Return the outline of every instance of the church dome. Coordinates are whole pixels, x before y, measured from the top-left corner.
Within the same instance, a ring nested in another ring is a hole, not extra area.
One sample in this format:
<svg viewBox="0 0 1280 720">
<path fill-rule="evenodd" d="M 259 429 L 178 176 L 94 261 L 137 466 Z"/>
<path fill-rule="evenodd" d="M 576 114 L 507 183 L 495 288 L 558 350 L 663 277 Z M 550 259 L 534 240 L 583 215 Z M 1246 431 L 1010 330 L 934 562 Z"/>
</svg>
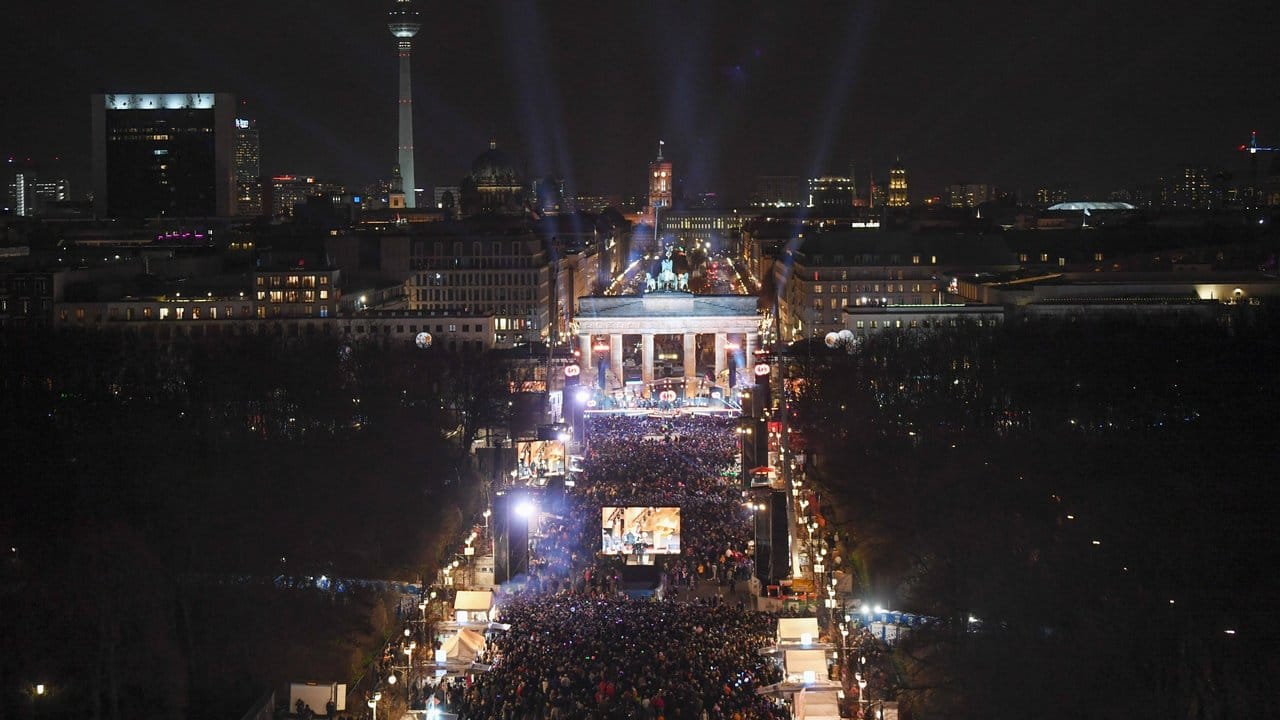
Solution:
<svg viewBox="0 0 1280 720">
<path fill-rule="evenodd" d="M 478 183 L 488 183 L 507 182 L 516 176 L 513 165 L 508 155 L 502 151 L 497 149 L 496 142 L 491 141 L 489 149 L 475 158 L 471 167 L 471 178 Z"/>
</svg>

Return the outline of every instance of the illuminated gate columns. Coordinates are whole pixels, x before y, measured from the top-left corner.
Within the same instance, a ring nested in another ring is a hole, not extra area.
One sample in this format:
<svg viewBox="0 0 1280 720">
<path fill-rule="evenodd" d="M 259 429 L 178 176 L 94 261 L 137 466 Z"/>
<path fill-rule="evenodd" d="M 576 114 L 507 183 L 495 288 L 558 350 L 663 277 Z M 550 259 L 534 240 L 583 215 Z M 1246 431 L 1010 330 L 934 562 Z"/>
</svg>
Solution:
<svg viewBox="0 0 1280 720">
<path fill-rule="evenodd" d="M 755 297 L 735 295 L 698 295 L 676 292 L 656 292 L 641 296 L 603 297 L 582 297 L 578 299 L 577 319 L 583 369 L 590 370 L 595 361 L 592 336 L 609 336 L 610 367 L 620 379 L 623 358 L 622 335 L 641 335 L 642 379 L 646 384 L 654 380 L 654 335 L 681 335 L 683 340 L 683 368 L 686 379 L 697 377 L 696 356 L 698 334 L 714 335 L 716 377 L 726 368 L 727 335 L 743 335 L 743 361 L 737 364 L 737 368 L 752 367 L 752 352 L 757 344 L 760 320 Z"/>
</svg>

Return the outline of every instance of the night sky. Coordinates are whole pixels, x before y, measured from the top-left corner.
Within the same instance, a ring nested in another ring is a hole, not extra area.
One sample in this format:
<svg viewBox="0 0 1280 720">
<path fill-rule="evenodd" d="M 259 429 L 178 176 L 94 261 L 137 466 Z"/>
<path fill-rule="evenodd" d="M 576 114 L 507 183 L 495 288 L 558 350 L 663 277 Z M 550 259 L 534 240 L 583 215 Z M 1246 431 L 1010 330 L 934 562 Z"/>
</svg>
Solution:
<svg viewBox="0 0 1280 720">
<path fill-rule="evenodd" d="M 527 174 L 559 172 L 580 192 L 640 193 L 647 164 L 662 137 L 689 194 L 710 190 L 744 200 L 758 174 L 846 173 L 853 162 L 863 183 L 869 164 L 882 178 L 896 155 L 906 164 L 915 198 L 955 181 L 987 182 L 1029 194 L 1039 184 L 1070 182 L 1097 192 L 1152 179 L 1187 162 L 1247 174 L 1235 148 L 1256 128 L 1265 144 L 1280 145 L 1280 90 L 1276 44 L 1280 2 L 887 2 L 485 2 L 418 0 L 425 24 L 414 45 L 415 127 L 420 187 L 456 183 L 493 134 Z M 8 2 L 0 51 L 0 153 L 46 162 L 57 155 L 79 194 L 88 182 L 89 93 L 101 91 L 210 91 L 235 93 L 261 125 L 264 173 L 298 172 L 357 184 L 388 175 L 395 158 L 396 61 L 384 16 L 391 2 L 271 0 L 68 2 Z"/>
</svg>

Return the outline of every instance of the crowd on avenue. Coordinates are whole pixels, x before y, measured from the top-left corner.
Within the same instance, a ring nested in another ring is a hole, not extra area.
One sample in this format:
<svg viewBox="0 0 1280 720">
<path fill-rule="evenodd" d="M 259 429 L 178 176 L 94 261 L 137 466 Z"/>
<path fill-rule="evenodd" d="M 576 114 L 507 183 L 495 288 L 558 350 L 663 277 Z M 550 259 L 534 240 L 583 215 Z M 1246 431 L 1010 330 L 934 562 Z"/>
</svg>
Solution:
<svg viewBox="0 0 1280 720">
<path fill-rule="evenodd" d="M 532 530 L 528 573 L 495 593 L 500 619 L 511 630 L 490 632 L 478 660 L 488 670 L 435 681 L 430 673 L 406 673 L 396 693 L 404 692 L 408 708 L 449 713 L 460 720 L 781 720 L 789 716 L 787 705 L 756 693 L 756 688 L 780 681 L 782 668 L 757 650 L 773 643 L 778 615 L 757 611 L 740 597 L 752 573 L 752 509 L 745 507 L 739 481 L 731 471 L 738 447 L 733 418 L 684 416 L 648 417 L 601 415 L 588 420 L 583 468 L 563 505 L 544 513 Z M 602 507 L 679 507 L 679 553 L 643 559 L 658 577 L 659 591 L 629 596 L 624 590 L 624 577 L 638 558 L 601 552 Z M 390 641 L 374 668 L 375 677 L 392 677 L 409 642 L 428 638 L 411 631 Z"/>
<path fill-rule="evenodd" d="M 771 642 L 777 619 L 716 594 L 699 597 L 689 589 L 698 583 L 742 583 L 750 574 L 751 513 L 744 508 L 736 477 L 724 475 L 737 453 L 733 419 L 683 416 L 661 418 L 602 416 L 589 420 L 583 472 L 561 515 L 548 515 L 536 533 L 529 580 L 520 591 L 501 595 L 501 621 L 512 626 L 508 633 L 492 633 L 484 658 L 494 663 L 491 671 L 440 685 L 435 692 L 444 709 L 466 720 L 498 720 L 615 718 L 713 720 L 787 717 L 786 709 L 755 693 L 756 687 L 779 680 L 780 670 L 756 651 Z M 680 507 L 682 540 L 681 555 L 663 558 L 665 599 L 632 599 L 618 592 L 624 558 L 600 555 L 601 506 Z"/>
</svg>

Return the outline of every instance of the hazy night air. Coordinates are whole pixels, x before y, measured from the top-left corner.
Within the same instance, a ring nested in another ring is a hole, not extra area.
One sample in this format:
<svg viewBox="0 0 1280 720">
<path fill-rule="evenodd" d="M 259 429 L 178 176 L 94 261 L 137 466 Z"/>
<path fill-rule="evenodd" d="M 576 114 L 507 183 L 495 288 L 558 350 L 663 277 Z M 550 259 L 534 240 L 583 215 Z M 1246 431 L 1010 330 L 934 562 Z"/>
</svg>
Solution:
<svg viewBox="0 0 1280 720">
<path fill-rule="evenodd" d="M 411 720 L 948 720 L 1280 717 L 1274 682 L 1280 638 L 1276 465 L 1280 392 L 1280 95 L 1275 86 L 1280 2 L 1174 3 L 832 0 L 365 0 L 74 3 L 24 1 L 5 8 L 0 56 L 0 448 L 0 718 L 118 718 Z"/>
<path fill-rule="evenodd" d="M 1254 129 L 1271 145 L 1280 137 L 1280 98 L 1265 87 L 1278 11 L 1272 3 L 1247 2 L 1183 9 L 1134 3 L 1020 3 L 1002 1 L 957 3 L 820 2 L 597 3 L 419 3 L 424 28 L 415 40 L 413 74 L 419 187 L 454 184 L 476 152 L 494 136 L 535 174 L 560 173 L 579 191 L 637 193 L 644 189 L 631 170 L 651 160 L 653 139 L 663 137 L 690 194 L 710 190 L 745 201 L 755 175 L 815 175 L 872 167 L 882 175 L 899 155 L 921 189 L 974 179 L 1030 194 L 1035 185 L 1063 181 L 1101 191 L 1153 177 L 1185 163 L 1235 168 L 1234 148 Z M 11 37 L 0 50 L 7 73 L 0 86 L 10 110 L 0 120 L 0 154 L 62 160 L 80 189 L 88 173 L 88 94 L 108 90 L 158 91 L 176 87 L 208 88 L 244 99 L 261 126 L 264 172 L 306 172 L 358 185 L 387 175 L 396 155 L 385 139 L 395 136 L 396 54 L 387 44 L 385 5 L 332 2 L 179 4 L 133 0 L 124 3 L 86 4 L 69 17 L 58 3 L 19 3 L 7 11 Z M 33 71 L 57 82 L 33 81 Z"/>
</svg>

